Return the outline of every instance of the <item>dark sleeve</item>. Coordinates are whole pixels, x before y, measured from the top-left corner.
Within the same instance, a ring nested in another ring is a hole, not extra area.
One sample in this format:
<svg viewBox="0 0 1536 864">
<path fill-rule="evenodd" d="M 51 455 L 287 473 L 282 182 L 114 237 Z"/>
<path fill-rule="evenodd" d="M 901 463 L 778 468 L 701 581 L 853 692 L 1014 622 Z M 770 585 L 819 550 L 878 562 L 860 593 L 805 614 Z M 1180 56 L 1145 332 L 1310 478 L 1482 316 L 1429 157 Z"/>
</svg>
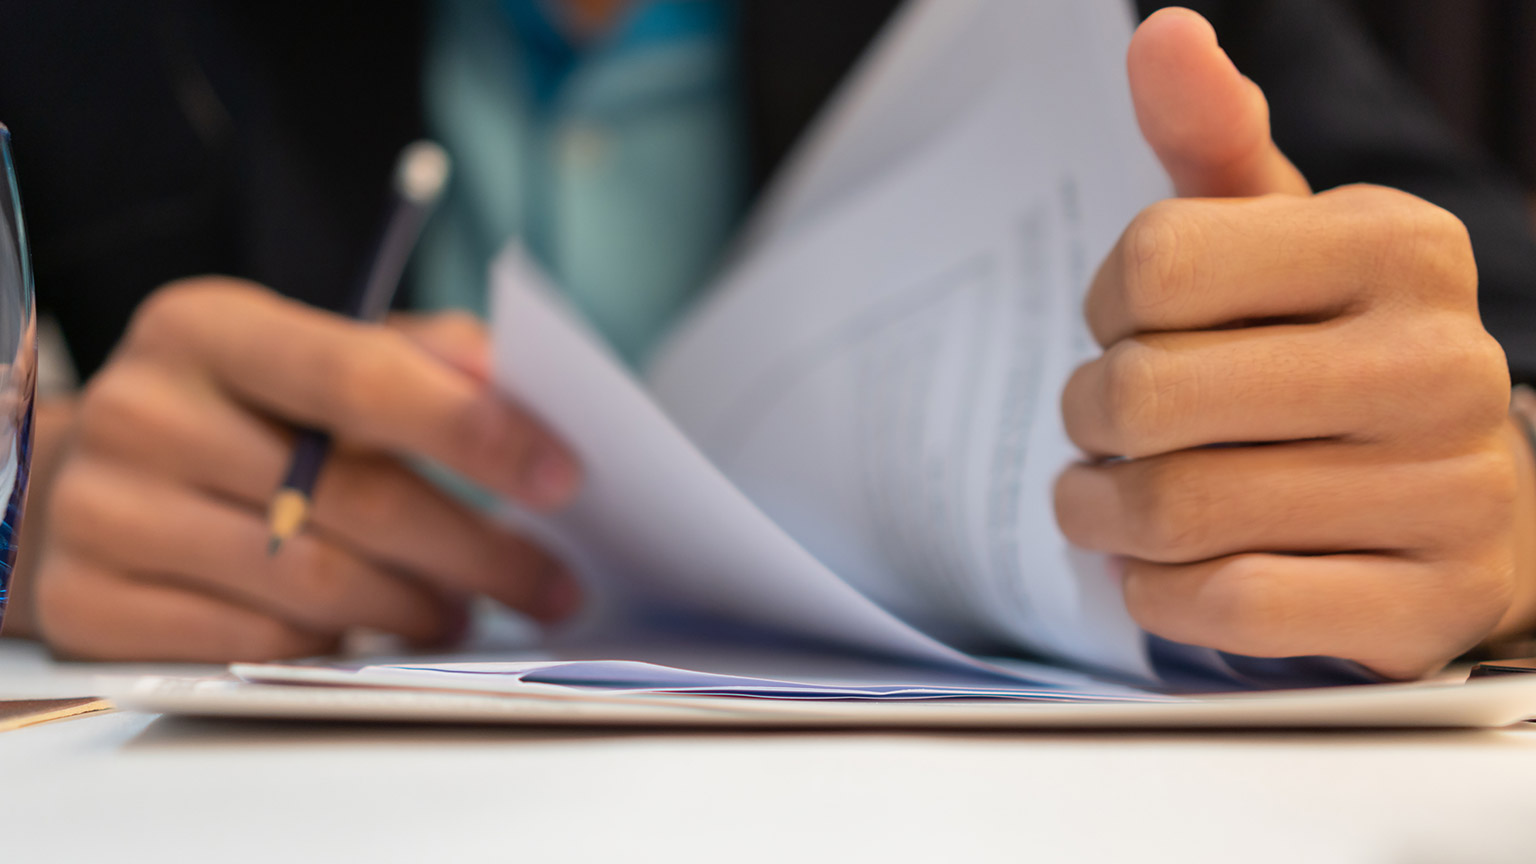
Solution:
<svg viewBox="0 0 1536 864">
<path fill-rule="evenodd" d="M 245 0 L 150 0 L 123 4 L 107 0 L 0 0 L 0 118 L 13 132 L 19 182 L 30 235 L 40 306 L 58 317 L 81 375 L 89 375 L 105 360 L 141 299 L 165 281 L 214 272 L 249 278 L 316 305 L 334 308 L 350 290 L 354 273 L 376 227 L 394 154 L 420 130 L 418 91 L 421 16 L 416 4 L 271 4 Z"/>
<path fill-rule="evenodd" d="M 1470 142 L 1456 137 L 1402 73 L 1382 56 L 1357 20 L 1340 4 L 1326 0 L 1185 0 L 1183 4 L 1209 17 L 1237 66 L 1263 88 L 1270 102 L 1274 139 L 1317 190 L 1359 181 L 1402 189 L 1450 210 L 1468 226 L 1479 270 L 1481 311 L 1486 328 L 1503 344 L 1516 380 L 1536 380 L 1536 240 L 1522 193 L 1515 179 Z M 1141 2 L 1143 14 L 1168 3 Z"/>
<path fill-rule="evenodd" d="M 825 0 L 738 0 L 737 48 L 745 111 L 753 191 L 761 191 L 815 117 L 899 6 L 898 0 L 837 0 L 835 14 L 829 14 Z"/>
<path fill-rule="evenodd" d="M 135 4 L 109 4 L 63 0 L 47 3 L 5 3 L 6 27 L 0 30 L 0 118 L 12 129 L 19 184 L 41 306 L 58 317 L 82 372 L 93 370 L 112 346 L 134 307 L 157 282 L 180 275 L 231 270 L 233 263 L 228 209 L 220 205 L 226 193 L 217 163 L 219 142 L 186 115 L 163 59 L 158 21 Z"/>
</svg>

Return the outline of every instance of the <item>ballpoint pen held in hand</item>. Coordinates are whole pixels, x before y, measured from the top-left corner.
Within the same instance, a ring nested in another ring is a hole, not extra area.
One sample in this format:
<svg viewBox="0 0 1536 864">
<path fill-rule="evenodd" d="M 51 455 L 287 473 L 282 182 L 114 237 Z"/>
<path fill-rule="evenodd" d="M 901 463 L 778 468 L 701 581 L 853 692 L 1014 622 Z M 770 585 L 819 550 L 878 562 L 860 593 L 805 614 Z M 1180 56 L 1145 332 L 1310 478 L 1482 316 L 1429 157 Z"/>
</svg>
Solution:
<svg viewBox="0 0 1536 864">
<path fill-rule="evenodd" d="M 446 153 L 438 144 L 419 140 L 407 146 L 397 159 L 387 216 L 383 228 L 366 269 L 345 312 L 358 321 L 379 322 L 389 310 L 405 266 L 417 242 L 423 226 L 446 186 L 451 164 Z M 330 435 L 320 429 L 300 429 L 287 473 L 269 505 L 269 555 L 276 555 L 284 542 L 301 530 L 310 509 L 310 500 L 318 475 L 330 447 Z"/>
</svg>

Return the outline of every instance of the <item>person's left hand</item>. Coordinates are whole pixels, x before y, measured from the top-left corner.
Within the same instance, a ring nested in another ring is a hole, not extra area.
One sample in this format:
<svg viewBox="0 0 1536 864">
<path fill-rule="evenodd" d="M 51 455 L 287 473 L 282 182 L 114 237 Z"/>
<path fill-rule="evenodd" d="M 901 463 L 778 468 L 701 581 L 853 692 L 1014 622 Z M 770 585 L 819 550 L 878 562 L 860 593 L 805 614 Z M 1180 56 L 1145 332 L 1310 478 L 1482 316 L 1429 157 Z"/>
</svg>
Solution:
<svg viewBox="0 0 1536 864">
<path fill-rule="evenodd" d="M 1188 10 L 1164 10 L 1142 24 L 1127 57 L 1140 127 L 1184 197 L 1155 204 L 1136 217 L 1095 277 L 1087 302 L 1087 319 L 1105 353 L 1075 373 L 1062 398 L 1068 434 L 1090 459 L 1066 470 L 1055 490 L 1058 523 L 1073 543 L 1121 556 L 1128 611 L 1148 631 L 1174 640 L 1254 656 L 1330 655 L 1354 660 L 1387 677 L 1408 678 L 1428 673 L 1493 634 L 1525 626 L 1532 618 L 1530 537 L 1536 527 L 1530 453 L 1508 418 L 1509 380 L 1503 353 L 1479 322 L 1475 265 L 1466 231 L 1454 215 L 1400 191 L 1365 185 L 1315 194 L 1270 140 L 1265 97 L 1225 58 L 1207 22 Z"/>
</svg>

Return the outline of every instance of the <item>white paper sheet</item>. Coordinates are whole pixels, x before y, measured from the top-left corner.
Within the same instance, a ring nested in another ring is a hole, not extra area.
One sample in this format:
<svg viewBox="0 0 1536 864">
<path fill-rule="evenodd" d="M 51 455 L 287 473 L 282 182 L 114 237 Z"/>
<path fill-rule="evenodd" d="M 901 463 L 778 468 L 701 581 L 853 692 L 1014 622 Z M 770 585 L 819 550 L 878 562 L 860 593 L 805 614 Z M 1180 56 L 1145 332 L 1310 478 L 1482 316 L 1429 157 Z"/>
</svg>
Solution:
<svg viewBox="0 0 1536 864">
<path fill-rule="evenodd" d="M 839 172 L 812 167 L 784 202 L 799 226 L 765 238 L 660 355 L 650 380 L 667 410 L 730 479 L 829 568 L 906 621 L 963 648 L 1017 645 L 1136 673 L 1147 671 L 1140 637 L 1101 558 L 1074 553 L 1055 529 L 1050 485 L 1075 453 L 1061 428 L 1058 397 L 1072 368 L 1095 353 L 1081 320 L 1081 300 L 1092 270 L 1139 208 L 1167 194 L 1167 181 L 1135 129 L 1120 58 L 1131 29 L 1123 3 L 963 3 L 969 14 L 909 11 L 908 21 L 935 23 L 945 37 L 921 55 L 927 89 L 907 84 L 899 110 L 877 106 L 894 98 L 874 75 L 867 117 L 907 116 L 934 121 L 890 170 L 850 190 L 824 179 Z M 832 167 L 869 151 L 868 136 L 852 126 L 822 145 Z"/>
<path fill-rule="evenodd" d="M 971 665 L 964 655 L 918 633 L 838 578 L 777 526 L 708 462 L 552 291 L 521 249 L 512 247 L 498 259 L 493 275 L 498 380 L 535 412 L 580 455 L 588 482 L 573 506 L 544 529 L 581 560 L 583 573 L 607 607 L 600 627 L 628 625 L 637 614 L 682 612 L 699 618 L 738 623 L 875 654 L 931 663 Z"/>
<path fill-rule="evenodd" d="M 948 676 L 874 666 L 830 675 L 826 669 L 802 667 L 774 677 L 724 673 L 630 660 L 534 660 L 454 662 L 447 661 L 319 667 L 276 664 L 237 664 L 230 669 L 239 679 L 253 683 L 327 684 L 349 686 L 373 686 L 521 695 L 567 691 L 607 693 L 613 695 L 687 695 L 766 699 L 914 701 L 944 699 L 1001 699 L 1056 702 L 1120 701 L 1165 701 L 1176 698 L 1103 682 L 1055 668 L 1037 667 L 1041 680 L 1034 684 L 1019 681 L 967 682 Z"/>
<path fill-rule="evenodd" d="M 1166 181 L 1135 131 L 1121 60 L 1131 25 L 1121 0 L 965 0 L 963 14 L 924 3 L 901 20 L 939 22 L 927 46 L 864 73 L 869 93 L 892 93 L 882 80 L 905 81 L 903 111 L 873 110 L 820 136 L 826 165 L 806 164 L 784 210 L 801 215 L 779 228 L 770 219 L 742 262 L 663 351 L 649 378 L 666 415 L 565 310 L 520 249 L 509 249 L 494 267 L 493 288 L 498 380 L 574 445 L 586 465 L 590 486 L 553 532 L 581 561 L 618 618 L 669 609 L 922 662 L 981 668 L 955 649 L 1029 649 L 1136 675 L 1150 675 L 1142 635 L 1125 613 L 1116 583 L 1101 558 L 1073 553 L 1054 527 L 1050 490 L 1055 475 L 1075 455 L 1060 426 L 1058 395 L 1071 369 L 1093 351 L 1079 313 L 1090 271 L 1137 209 L 1166 193 Z M 882 164 L 853 182 L 836 166 L 872 141 L 871 128 L 901 139 Z M 896 115 L 934 120 L 901 130 L 886 121 Z"/>
<path fill-rule="evenodd" d="M 392 685 L 313 686 L 338 682 L 325 678 L 281 678 L 292 683 L 256 684 L 238 680 L 160 676 L 105 681 L 91 691 L 105 694 L 124 710 L 204 716 L 255 717 L 392 722 L 691 728 L 743 727 L 754 728 L 952 729 L 1305 728 L 1371 728 L 1500 727 L 1536 714 L 1536 676 L 1515 676 L 1474 681 L 1393 684 L 1179 698 L 1159 701 L 883 700 L 726 699 L 672 694 L 625 694 L 534 684 L 500 693 Z M 335 676 L 345 671 L 309 669 L 316 676 Z"/>
</svg>

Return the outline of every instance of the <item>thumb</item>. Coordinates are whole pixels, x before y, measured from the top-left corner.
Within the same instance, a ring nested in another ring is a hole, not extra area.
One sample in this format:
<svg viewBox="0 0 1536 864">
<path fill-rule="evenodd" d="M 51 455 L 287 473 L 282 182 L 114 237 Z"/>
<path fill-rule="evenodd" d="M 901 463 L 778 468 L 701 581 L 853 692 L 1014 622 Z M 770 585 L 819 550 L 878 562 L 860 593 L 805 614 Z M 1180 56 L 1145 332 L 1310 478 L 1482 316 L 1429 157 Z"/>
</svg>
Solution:
<svg viewBox="0 0 1536 864">
<path fill-rule="evenodd" d="M 1143 135 L 1174 182 L 1178 196 L 1247 197 L 1270 193 L 1309 194 L 1308 182 L 1271 141 L 1267 101 L 1257 84 L 1242 76 L 1218 44 L 1214 29 L 1203 17 L 1185 8 L 1166 8 L 1145 19 L 1134 35 L 1127 53 L 1128 76 L 1136 114 Z"/>
</svg>

